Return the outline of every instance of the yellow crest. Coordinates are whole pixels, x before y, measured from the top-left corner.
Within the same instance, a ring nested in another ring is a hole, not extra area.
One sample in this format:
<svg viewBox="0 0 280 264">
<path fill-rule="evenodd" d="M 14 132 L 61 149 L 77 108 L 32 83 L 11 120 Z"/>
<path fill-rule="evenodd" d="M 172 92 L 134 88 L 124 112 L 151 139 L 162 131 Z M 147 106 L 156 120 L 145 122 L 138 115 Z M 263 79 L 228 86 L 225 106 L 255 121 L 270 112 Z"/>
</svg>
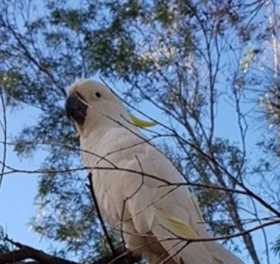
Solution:
<svg viewBox="0 0 280 264">
<path fill-rule="evenodd" d="M 147 121 L 140 119 L 132 114 L 130 114 L 130 118 L 132 123 L 136 126 L 140 128 L 147 128 L 152 127 L 156 125 L 156 123 L 151 121 Z"/>
</svg>

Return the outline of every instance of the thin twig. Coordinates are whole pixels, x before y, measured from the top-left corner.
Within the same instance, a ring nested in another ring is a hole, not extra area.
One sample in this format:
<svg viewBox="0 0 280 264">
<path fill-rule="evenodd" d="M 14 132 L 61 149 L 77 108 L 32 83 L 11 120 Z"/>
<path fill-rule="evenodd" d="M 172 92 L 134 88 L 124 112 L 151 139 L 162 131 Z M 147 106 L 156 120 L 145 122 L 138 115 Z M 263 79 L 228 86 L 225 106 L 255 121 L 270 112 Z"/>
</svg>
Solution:
<svg viewBox="0 0 280 264">
<path fill-rule="evenodd" d="M 88 176 L 89 184 L 87 185 L 90 190 L 91 194 L 94 204 L 96 210 L 97 216 L 99 220 L 103 231 L 106 238 L 108 244 L 113 256 L 116 257 L 117 255 L 117 253 L 113 245 L 113 243 L 105 224 L 103 217 L 100 210 L 96 195 L 95 194 L 92 178 L 92 173 L 89 173 Z"/>
<path fill-rule="evenodd" d="M 6 161 L 7 157 L 7 119 L 6 106 L 2 87 L 0 87 L 0 94 L 1 106 L 2 110 L 3 122 L 1 122 L 2 126 L 3 138 L 3 148 L 2 163 L 2 167 L 0 173 L 0 188 L 2 182 L 5 170 Z"/>
</svg>

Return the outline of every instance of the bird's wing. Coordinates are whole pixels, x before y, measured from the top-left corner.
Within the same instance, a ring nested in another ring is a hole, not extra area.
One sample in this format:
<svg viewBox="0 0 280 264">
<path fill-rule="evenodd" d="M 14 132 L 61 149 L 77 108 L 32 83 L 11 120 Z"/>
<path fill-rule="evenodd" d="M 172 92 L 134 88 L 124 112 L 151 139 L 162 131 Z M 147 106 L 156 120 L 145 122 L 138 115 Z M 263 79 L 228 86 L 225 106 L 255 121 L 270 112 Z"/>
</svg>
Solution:
<svg viewBox="0 0 280 264">
<path fill-rule="evenodd" d="M 102 170 L 97 172 L 94 176 L 99 199 L 112 224 L 116 224 L 116 219 L 122 218 L 125 227 L 126 222 L 133 223 L 133 226 L 137 233 L 142 234 L 152 233 L 170 255 L 175 254 L 186 242 L 179 239 L 169 240 L 165 238 L 176 238 L 176 234 L 187 239 L 189 235 L 192 238 L 209 237 L 198 207 L 192 195 L 185 186 L 177 186 L 172 184 L 182 183 L 184 180 L 169 160 L 160 152 L 137 136 L 130 133 L 122 129 L 117 129 L 104 136 L 104 142 L 100 141 L 99 148 L 95 149 L 101 156 L 105 156 L 113 162 L 118 168 L 114 170 Z M 226 250 L 214 242 L 201 242 L 197 243 L 191 243 L 182 251 L 178 254 L 186 263 L 199 264 L 203 263 L 224 264 L 236 264 L 241 262 Z M 97 166 L 108 166 L 108 163 L 103 159 Z M 121 218 L 124 211 L 125 217 Z M 93 167 L 97 164 L 94 161 Z M 93 160 L 90 156 L 88 160 Z"/>
<path fill-rule="evenodd" d="M 128 201 L 128 209 L 133 221 L 135 229 L 142 234 L 151 232 L 170 255 L 175 254 L 178 262 L 178 258 L 182 258 L 185 263 L 199 264 L 203 263 L 224 264 L 234 264 L 241 263 L 237 258 L 215 242 L 190 242 L 179 254 L 175 253 L 188 242 L 181 239 L 173 239 L 178 236 L 182 238 L 208 238 L 207 226 L 203 221 L 197 203 L 188 189 L 184 186 L 176 186 L 176 183 L 180 183 L 184 182 L 183 178 L 168 159 L 158 151 L 146 143 L 139 152 L 137 158 L 130 162 L 129 169 L 138 171 L 138 175 L 142 180 L 138 180 L 138 186 L 134 186 L 133 181 L 128 189 L 130 194 Z M 150 176 L 155 176 L 160 179 L 156 179 Z M 134 189 L 134 195 L 130 196 Z M 170 184 L 163 181 L 171 182 Z"/>
</svg>

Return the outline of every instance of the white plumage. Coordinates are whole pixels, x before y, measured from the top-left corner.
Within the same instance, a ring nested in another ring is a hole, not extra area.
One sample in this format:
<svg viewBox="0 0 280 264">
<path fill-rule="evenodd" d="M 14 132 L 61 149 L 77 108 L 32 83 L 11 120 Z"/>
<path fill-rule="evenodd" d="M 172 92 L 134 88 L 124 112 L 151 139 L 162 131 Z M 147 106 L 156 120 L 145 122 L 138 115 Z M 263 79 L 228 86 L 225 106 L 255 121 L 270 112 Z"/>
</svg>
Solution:
<svg viewBox="0 0 280 264">
<path fill-rule="evenodd" d="M 165 239 L 178 236 L 193 238 L 205 238 L 210 237 L 194 198 L 186 186 L 175 187 L 142 174 L 153 175 L 166 181 L 174 183 L 185 182 L 180 174 L 166 157 L 146 141 L 137 127 L 130 122 L 130 116 L 121 103 L 104 85 L 91 80 L 81 80 L 74 83 L 70 88 L 69 97 L 79 95 L 82 103 L 88 105 L 84 121 L 76 122 L 77 117 L 73 118 L 80 135 L 81 154 L 84 165 L 91 168 L 94 189 L 100 208 L 106 219 L 117 231 L 122 229 L 127 248 L 137 254 L 142 254 L 148 258 L 151 264 L 159 263 L 169 257 L 169 263 L 202 264 L 237 264 L 242 262 L 216 242 L 201 242 L 191 243 L 178 253 L 176 252 L 187 242 L 178 239 L 170 240 Z M 184 232 L 178 234 L 182 228 Z M 67 107 L 71 108 L 70 102 Z"/>
</svg>

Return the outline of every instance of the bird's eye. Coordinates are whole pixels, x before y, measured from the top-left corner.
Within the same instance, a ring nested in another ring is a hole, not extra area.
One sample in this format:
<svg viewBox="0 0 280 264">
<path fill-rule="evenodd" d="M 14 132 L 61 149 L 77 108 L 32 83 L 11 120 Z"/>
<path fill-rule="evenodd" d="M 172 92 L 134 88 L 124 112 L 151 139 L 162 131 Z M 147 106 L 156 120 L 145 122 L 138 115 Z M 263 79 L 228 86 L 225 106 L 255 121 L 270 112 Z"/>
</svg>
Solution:
<svg viewBox="0 0 280 264">
<path fill-rule="evenodd" d="M 97 92 L 95 93 L 96 97 L 100 98 L 101 97 L 101 93 L 99 92 Z"/>
</svg>

